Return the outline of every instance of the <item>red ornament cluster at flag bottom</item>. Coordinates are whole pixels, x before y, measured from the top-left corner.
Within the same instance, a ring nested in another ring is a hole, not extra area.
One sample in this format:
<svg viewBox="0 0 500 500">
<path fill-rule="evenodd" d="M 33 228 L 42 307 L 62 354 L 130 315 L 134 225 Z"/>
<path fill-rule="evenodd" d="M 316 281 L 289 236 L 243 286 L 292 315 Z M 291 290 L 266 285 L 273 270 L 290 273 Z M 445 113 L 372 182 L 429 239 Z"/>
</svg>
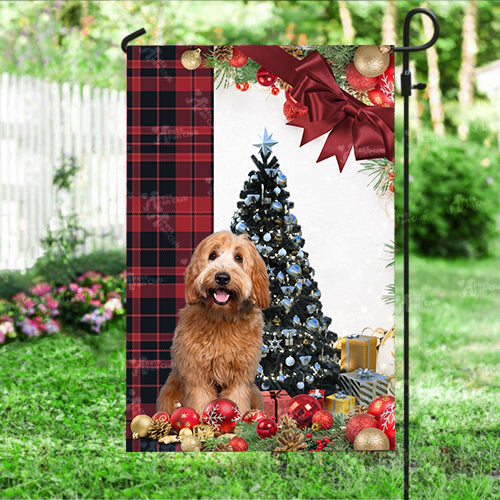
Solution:
<svg viewBox="0 0 500 500">
<path fill-rule="evenodd" d="M 272 437 L 278 433 L 278 427 L 276 421 L 270 418 L 263 418 L 258 421 L 256 427 L 256 431 L 259 436 L 263 439 Z"/>
<path fill-rule="evenodd" d="M 374 399 L 370 404 L 367 409 L 366 413 L 371 415 L 375 417 L 378 422 L 380 416 L 392 402 L 393 404 L 395 400 L 394 396 L 388 395 L 383 395 Z"/>
<path fill-rule="evenodd" d="M 183 428 L 187 428 L 191 429 L 195 426 L 200 424 L 200 417 L 196 411 L 192 408 L 188 407 L 179 407 L 172 413 L 171 418 L 171 422 L 172 428 L 178 432 Z"/>
<path fill-rule="evenodd" d="M 312 419 L 312 423 L 316 423 L 316 422 L 320 424 L 322 430 L 326 430 L 330 429 L 333 425 L 333 417 L 331 413 L 329 411 L 325 410 L 320 410 L 313 415 Z"/>
<path fill-rule="evenodd" d="M 377 428 L 378 426 L 377 422 L 375 418 L 369 415 L 365 414 L 357 414 L 350 418 L 346 426 L 346 430 L 345 431 L 347 439 L 352 443 L 353 443 L 357 435 L 362 429 L 369 428 Z"/>
<path fill-rule="evenodd" d="M 335 156 L 341 172 L 353 146 L 356 160 L 379 158 L 386 158 L 394 162 L 394 111 L 384 107 L 365 105 L 339 87 L 327 62 L 317 51 L 313 51 L 301 61 L 296 59 L 278 46 L 248 46 L 237 47 L 244 53 L 292 86 L 291 94 L 294 99 L 308 108 L 308 113 L 292 120 L 287 124 L 304 128 L 301 146 L 329 132 L 317 162 Z"/>
<path fill-rule="evenodd" d="M 394 401 L 388 405 L 380 416 L 378 420 L 378 428 L 385 433 L 389 440 L 390 446 L 390 450 L 395 450 L 395 403 Z"/>
<path fill-rule="evenodd" d="M 233 451 L 247 451 L 249 446 L 248 447 L 248 443 L 244 438 L 238 437 L 234 437 L 229 441 L 229 445 L 233 448 Z"/>
<path fill-rule="evenodd" d="M 287 415 L 296 421 L 299 428 L 310 427 L 312 423 L 313 415 L 322 409 L 318 400 L 312 396 L 305 394 L 300 394 L 295 396 L 287 403 L 286 410 Z"/>
<path fill-rule="evenodd" d="M 166 412 L 157 412 L 152 416 L 152 420 L 156 421 L 165 422 L 167 423 L 170 422 L 170 415 Z"/>
<path fill-rule="evenodd" d="M 261 419 L 266 417 L 265 413 L 262 410 L 258 409 L 254 409 L 247 411 L 243 416 L 242 421 L 249 423 L 257 422 Z"/>
<path fill-rule="evenodd" d="M 234 402 L 226 398 L 219 398 L 208 403 L 203 412 L 202 420 L 204 424 L 213 426 L 215 431 L 222 434 L 229 433 L 235 429 L 237 422 L 241 420 L 241 414 L 239 409 Z"/>
</svg>

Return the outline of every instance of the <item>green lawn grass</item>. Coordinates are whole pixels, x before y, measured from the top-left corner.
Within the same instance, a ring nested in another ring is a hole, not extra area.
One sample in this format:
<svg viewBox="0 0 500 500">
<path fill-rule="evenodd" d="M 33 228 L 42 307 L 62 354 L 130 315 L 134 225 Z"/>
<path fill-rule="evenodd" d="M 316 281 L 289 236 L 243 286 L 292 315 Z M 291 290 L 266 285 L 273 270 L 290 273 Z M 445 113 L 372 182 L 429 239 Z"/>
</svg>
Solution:
<svg viewBox="0 0 500 500">
<path fill-rule="evenodd" d="M 378 453 L 291 453 L 273 457 L 267 453 L 162 454 L 125 452 L 125 349 L 124 328 L 120 327 L 99 336 L 68 335 L 9 345 L 0 350 L 1 424 L 0 456 L 3 464 L 0 473 L 0 497 L 134 497 L 193 498 L 206 497 L 229 498 L 401 498 L 403 485 L 402 458 L 402 328 L 398 313 L 397 329 L 398 411 L 397 451 Z M 498 406 L 496 394 L 499 379 L 495 362 L 498 357 L 496 334 L 500 331 L 499 266 L 493 259 L 478 262 L 434 260 L 412 258 L 411 357 L 411 497 L 416 498 L 490 498 L 498 495 Z M 402 290 L 402 266 L 397 259 L 397 289 Z M 401 299 L 396 310 L 401 312 Z"/>
</svg>

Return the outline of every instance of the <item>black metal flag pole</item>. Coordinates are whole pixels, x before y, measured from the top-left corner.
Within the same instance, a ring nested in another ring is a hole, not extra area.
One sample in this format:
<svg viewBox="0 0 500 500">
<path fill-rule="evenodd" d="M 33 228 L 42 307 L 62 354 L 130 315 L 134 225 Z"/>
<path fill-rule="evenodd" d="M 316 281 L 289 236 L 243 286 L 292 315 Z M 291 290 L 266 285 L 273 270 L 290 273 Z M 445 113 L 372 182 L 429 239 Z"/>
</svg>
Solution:
<svg viewBox="0 0 500 500">
<path fill-rule="evenodd" d="M 403 36 L 403 47 L 395 47 L 395 52 L 403 52 L 403 71 L 401 75 L 401 87 L 404 103 L 404 204 L 404 330 L 404 498 L 409 499 L 409 99 L 412 89 L 425 89 L 425 84 L 417 84 L 413 86 L 411 80 L 411 73 L 409 67 L 409 60 L 410 52 L 415 52 L 425 50 L 432 46 L 437 40 L 439 36 L 439 23 L 435 13 L 425 8 L 416 8 L 407 13 L 405 18 Z M 413 16 L 419 13 L 424 14 L 430 18 L 434 27 L 434 31 L 432 39 L 422 46 L 410 46 L 410 23 Z"/>
<path fill-rule="evenodd" d="M 401 76 L 401 91 L 403 96 L 404 106 L 404 196 L 404 304 L 404 499 L 409 498 L 409 99 L 412 89 L 424 90 L 427 85 L 420 83 L 412 86 L 411 75 L 409 67 L 409 57 L 411 52 L 423 51 L 434 45 L 439 36 L 439 23 L 436 15 L 427 8 L 414 8 L 405 16 L 403 35 L 403 47 L 395 47 L 395 52 L 403 52 L 403 70 Z M 433 23 L 434 31 L 431 41 L 419 46 L 410 46 L 410 23 L 413 17 L 419 13 L 428 16 Z M 125 37 L 122 41 L 121 48 L 126 54 L 128 44 L 132 41 L 146 33 L 146 29 L 142 28 Z"/>
</svg>

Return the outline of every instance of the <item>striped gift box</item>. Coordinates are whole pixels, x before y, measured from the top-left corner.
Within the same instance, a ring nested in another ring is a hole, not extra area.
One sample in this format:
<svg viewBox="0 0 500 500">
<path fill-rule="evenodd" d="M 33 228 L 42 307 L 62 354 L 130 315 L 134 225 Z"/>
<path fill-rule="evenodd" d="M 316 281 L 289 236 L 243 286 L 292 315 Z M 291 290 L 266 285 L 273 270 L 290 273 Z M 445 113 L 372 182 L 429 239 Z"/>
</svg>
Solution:
<svg viewBox="0 0 500 500">
<path fill-rule="evenodd" d="M 346 373 L 341 373 L 339 379 L 341 388 L 344 392 L 355 396 L 357 404 L 368 406 L 372 400 L 381 395 L 387 394 L 388 382 L 388 377 L 377 373 L 369 369 L 360 369 Z"/>
</svg>

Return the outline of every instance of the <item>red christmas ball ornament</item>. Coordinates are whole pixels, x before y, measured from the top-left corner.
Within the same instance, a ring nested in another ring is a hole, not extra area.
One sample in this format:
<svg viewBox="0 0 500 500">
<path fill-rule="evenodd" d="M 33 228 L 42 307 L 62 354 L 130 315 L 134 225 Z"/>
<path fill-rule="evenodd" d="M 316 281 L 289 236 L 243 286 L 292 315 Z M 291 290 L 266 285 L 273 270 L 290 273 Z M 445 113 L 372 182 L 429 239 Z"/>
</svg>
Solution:
<svg viewBox="0 0 500 500">
<path fill-rule="evenodd" d="M 273 74 L 261 66 L 257 71 L 256 74 L 256 78 L 259 84 L 263 86 L 268 87 L 274 85 L 277 80 L 277 77 Z"/>
<path fill-rule="evenodd" d="M 204 409 L 202 418 L 204 424 L 210 425 L 214 427 L 215 431 L 223 434 L 231 432 L 235 429 L 237 423 L 241 418 L 241 414 L 236 404 L 231 400 L 224 398 L 219 398 L 210 402 Z"/>
<path fill-rule="evenodd" d="M 350 86 L 356 90 L 363 91 L 374 89 L 378 81 L 378 77 L 368 77 L 361 74 L 356 68 L 352 61 L 346 68 L 345 73 L 346 79 Z"/>
<path fill-rule="evenodd" d="M 357 414 L 350 418 L 348 422 L 345 430 L 347 439 L 352 443 L 353 443 L 356 436 L 362 429 L 369 428 L 377 428 L 377 423 L 374 417 L 366 414 Z"/>
<path fill-rule="evenodd" d="M 292 121 L 294 119 L 307 113 L 308 112 L 308 108 L 300 103 L 292 97 L 289 91 L 286 91 L 285 96 L 286 96 L 286 100 L 283 107 L 283 112 L 288 121 Z"/>
<path fill-rule="evenodd" d="M 289 417 L 295 420 L 299 428 L 310 427 L 312 423 L 312 419 L 314 414 L 322 409 L 318 400 L 312 396 L 307 394 L 299 394 L 291 399 L 288 403 L 285 410 Z"/>
<path fill-rule="evenodd" d="M 378 83 L 376 88 L 367 92 L 370 100 L 373 104 L 378 106 L 392 108 L 394 107 L 394 99 L 389 97 L 384 91 L 379 88 Z"/>
<path fill-rule="evenodd" d="M 196 425 L 200 425 L 200 417 L 195 410 L 189 407 L 179 407 L 172 413 L 171 418 L 171 422 L 172 428 L 178 432 L 183 428 L 187 428 L 192 429 Z"/>
<path fill-rule="evenodd" d="M 274 85 L 271 88 L 271 93 L 274 95 L 278 95 L 280 91 L 279 88 Z"/>
<path fill-rule="evenodd" d="M 152 420 L 155 421 L 166 422 L 166 423 L 170 422 L 170 415 L 166 412 L 157 412 L 152 416 Z"/>
<path fill-rule="evenodd" d="M 368 407 L 367 414 L 374 416 L 378 422 L 381 415 L 387 408 L 392 402 L 393 404 L 395 400 L 394 396 L 388 395 L 384 395 L 376 398 L 372 401 Z"/>
<path fill-rule="evenodd" d="M 248 60 L 248 56 L 247 56 L 238 49 L 237 48 L 233 48 L 233 57 L 228 61 L 230 65 L 236 68 L 242 67 L 246 64 Z"/>
<path fill-rule="evenodd" d="M 243 416 L 242 420 L 247 423 L 250 423 L 257 422 L 262 418 L 266 418 L 265 414 L 262 410 L 258 409 L 254 409 L 247 411 Z"/>
<path fill-rule="evenodd" d="M 243 82 L 241 87 L 241 91 L 243 91 L 243 92 L 248 90 L 249 88 L 249 83 L 247 82 Z"/>
<path fill-rule="evenodd" d="M 243 438 L 239 437 L 234 437 L 229 441 L 229 445 L 233 448 L 233 451 L 247 451 L 248 449 L 248 445 L 247 441 Z"/>
<path fill-rule="evenodd" d="M 263 439 L 271 437 L 277 434 L 278 430 L 277 423 L 273 419 L 269 418 L 261 418 L 257 423 L 256 427 L 256 431 L 259 437 Z"/>
<path fill-rule="evenodd" d="M 325 410 L 320 410 L 313 415 L 312 419 L 312 423 L 316 422 L 320 424 L 321 428 L 321 429 L 325 430 L 330 429 L 333 425 L 333 417 L 331 413 L 329 411 Z"/>
<path fill-rule="evenodd" d="M 378 420 L 378 428 L 385 433 L 389 440 L 390 446 L 390 450 L 395 450 L 395 403 L 394 401 L 389 404 L 381 414 Z"/>
</svg>

